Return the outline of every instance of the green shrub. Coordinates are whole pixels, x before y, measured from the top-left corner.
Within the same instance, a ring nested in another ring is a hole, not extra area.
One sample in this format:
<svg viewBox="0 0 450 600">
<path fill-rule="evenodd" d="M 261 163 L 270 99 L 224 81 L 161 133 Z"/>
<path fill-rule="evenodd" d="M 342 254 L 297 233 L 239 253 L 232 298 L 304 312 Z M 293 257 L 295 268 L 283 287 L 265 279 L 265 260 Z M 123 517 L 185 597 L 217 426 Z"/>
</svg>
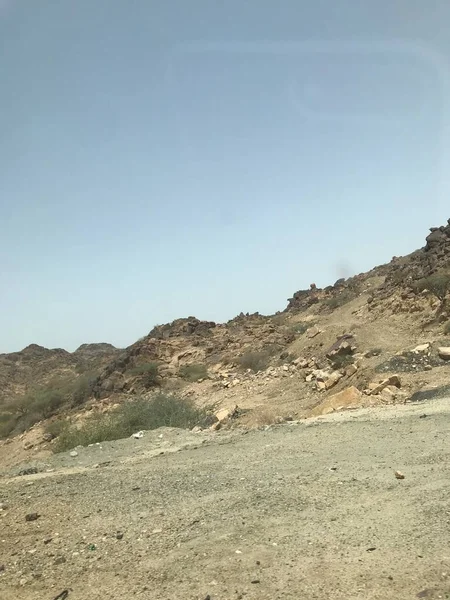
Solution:
<svg viewBox="0 0 450 600">
<path fill-rule="evenodd" d="M 14 430 L 16 426 L 18 418 L 10 413 L 0 413 L 0 439 L 7 438 Z"/>
<path fill-rule="evenodd" d="M 203 364 L 190 364 L 182 366 L 179 370 L 179 373 L 182 378 L 190 382 L 195 382 L 201 379 L 207 379 L 208 375 L 207 367 Z"/>
<path fill-rule="evenodd" d="M 293 354 L 286 351 L 279 356 L 279 364 L 281 364 L 292 363 L 297 357 L 297 356 Z"/>
<path fill-rule="evenodd" d="M 426 290 L 440 300 L 442 305 L 444 305 L 447 295 L 450 291 L 450 274 L 446 272 L 440 272 L 420 280 L 412 286 L 413 291 L 419 293 Z"/>
<path fill-rule="evenodd" d="M 91 374 L 86 374 L 78 377 L 74 383 L 71 393 L 72 405 L 77 407 L 87 401 L 93 394 L 94 387 L 97 380 L 97 375 Z"/>
<path fill-rule="evenodd" d="M 154 429 L 165 426 L 169 427 L 190 428 L 196 425 L 205 426 L 212 422 L 210 410 L 197 408 L 191 400 L 178 398 L 173 396 L 160 394 L 149 400 L 140 399 L 128 402 L 116 409 L 105 415 L 90 417 L 81 428 L 72 426 L 62 431 L 55 445 L 55 452 L 67 450 L 79 445 L 85 445 L 128 437 L 137 431 Z"/>
<path fill-rule="evenodd" d="M 57 418 L 59 419 L 51 421 L 46 425 L 45 429 L 45 433 L 49 433 L 55 438 L 59 436 L 68 430 L 70 426 L 70 422 L 66 419 Z"/>
<path fill-rule="evenodd" d="M 306 331 L 314 325 L 313 323 L 309 323 L 299 322 L 301 323 L 297 323 L 294 325 L 292 327 L 293 332 L 296 334 L 302 335 L 306 333 Z"/>
<path fill-rule="evenodd" d="M 92 390 L 95 380 L 94 376 L 85 375 L 78 377 L 75 381 L 68 379 L 54 379 L 45 386 L 29 390 L 26 394 L 11 401 L 6 408 L 9 415 L 8 425 L 4 424 L 1 428 L 0 436 L 5 437 L 9 435 L 21 433 L 41 420 L 47 419 L 58 413 L 64 405 L 78 406 L 87 400 L 92 394 Z"/>
<path fill-rule="evenodd" d="M 246 369 L 250 369 L 255 372 L 262 371 L 266 369 L 269 365 L 271 354 L 267 351 L 254 352 L 248 351 L 243 354 L 237 361 L 241 368 Z"/>
<path fill-rule="evenodd" d="M 330 310 L 334 310 L 343 306 L 356 298 L 359 294 L 359 290 L 355 288 L 347 289 L 332 297 L 323 301 L 323 306 Z"/>
<path fill-rule="evenodd" d="M 27 416 L 29 420 L 34 418 L 34 422 L 50 417 L 58 410 L 66 399 L 70 398 L 70 392 L 65 383 L 55 381 L 48 384 L 48 387 L 44 387 L 31 390 L 23 396 L 12 401 L 8 407 L 11 412 L 21 417 Z"/>
<path fill-rule="evenodd" d="M 135 376 L 139 376 L 141 380 L 145 387 L 149 388 L 158 385 L 158 363 L 153 362 L 137 365 L 129 370 L 129 374 Z"/>
</svg>

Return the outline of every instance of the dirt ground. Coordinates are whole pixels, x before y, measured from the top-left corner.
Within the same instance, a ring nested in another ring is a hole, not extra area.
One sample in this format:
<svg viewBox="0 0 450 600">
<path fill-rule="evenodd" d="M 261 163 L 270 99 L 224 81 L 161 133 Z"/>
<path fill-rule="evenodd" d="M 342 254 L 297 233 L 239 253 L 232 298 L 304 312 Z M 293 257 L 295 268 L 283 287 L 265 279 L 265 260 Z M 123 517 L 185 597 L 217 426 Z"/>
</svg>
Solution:
<svg viewBox="0 0 450 600">
<path fill-rule="evenodd" d="M 251 431 L 189 432 L 166 429 L 145 433 L 143 439 L 130 439 L 77 450 L 78 455 L 60 454 L 35 465 L 40 472 L 34 475 L 17 476 L 17 468 L 0 478 L 0 599 L 5 600 L 89 600 L 141 598 L 154 600 L 368 599 L 450 598 L 450 398 L 409 405 L 354 411 Z M 36 512 L 40 517 L 28 522 L 25 516 Z M 405 479 L 395 478 L 396 469 L 404 473 Z"/>
</svg>

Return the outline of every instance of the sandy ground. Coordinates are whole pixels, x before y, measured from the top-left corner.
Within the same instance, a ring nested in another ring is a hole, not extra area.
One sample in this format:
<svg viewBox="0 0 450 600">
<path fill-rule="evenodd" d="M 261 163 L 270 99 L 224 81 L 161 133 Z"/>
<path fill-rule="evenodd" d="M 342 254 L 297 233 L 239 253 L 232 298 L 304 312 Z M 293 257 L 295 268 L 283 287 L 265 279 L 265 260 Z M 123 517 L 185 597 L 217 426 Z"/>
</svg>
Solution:
<svg viewBox="0 0 450 600">
<path fill-rule="evenodd" d="M 0 533 L 0 599 L 5 600 L 53 600 L 58 597 L 73 600 L 139 599 L 178 600 L 374 599 L 450 598 L 450 399 L 440 399 L 419 404 L 354 411 L 247 432 L 194 433 L 167 429 L 146 433 L 141 440 L 129 439 L 78 450 L 76 458 L 64 453 L 36 465 L 40 471 L 37 475 L 17 476 L 17 468 L 0 477 Z M 28 513 L 39 513 L 37 520 L 25 521 Z M 393 474 L 398 469 L 406 477 L 399 481 Z"/>
</svg>

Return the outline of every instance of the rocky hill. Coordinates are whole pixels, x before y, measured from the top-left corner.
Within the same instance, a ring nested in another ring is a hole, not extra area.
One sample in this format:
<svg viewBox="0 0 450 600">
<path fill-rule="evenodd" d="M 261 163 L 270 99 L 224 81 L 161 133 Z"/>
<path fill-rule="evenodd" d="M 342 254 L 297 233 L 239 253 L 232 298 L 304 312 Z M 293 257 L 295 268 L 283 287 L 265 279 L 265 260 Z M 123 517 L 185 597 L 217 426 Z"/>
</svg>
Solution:
<svg viewBox="0 0 450 600">
<path fill-rule="evenodd" d="M 71 353 L 63 349 L 48 349 L 36 344 L 31 344 L 19 352 L 0 354 L 0 406 L 13 399 L 24 394 L 32 388 L 46 385 L 50 380 L 58 378 L 75 378 L 84 372 L 99 370 L 121 352 L 110 344 L 101 343 L 99 344 L 83 344 L 75 352 Z"/>
<path fill-rule="evenodd" d="M 242 314 L 222 325 L 189 317 L 156 328 L 124 351 L 105 344 L 85 344 L 73 353 L 32 345 L 17 353 L 0 355 L 0 432 L 5 439 L 0 440 L 0 516 L 3 542 L 0 566 L 0 598 L 29 600 L 136 597 L 159 600 L 175 597 L 196 599 L 351 598 L 425 598 L 432 600 L 449 597 L 449 560 L 441 551 L 449 544 L 448 441 L 450 382 L 450 224 L 430 232 L 423 249 L 320 290 L 315 284 L 294 294 L 283 311 L 271 316 Z M 165 406 L 165 415 L 185 409 L 210 418 L 182 424 L 143 426 L 143 413 L 157 414 Z M 127 431 L 116 417 L 128 414 Z"/>
<path fill-rule="evenodd" d="M 187 365 L 205 365 L 209 379 L 219 380 L 226 373 L 235 381 L 257 376 L 254 372 L 287 367 L 289 373 L 297 358 L 320 369 L 333 367 L 325 349 L 332 346 L 341 335 L 350 334 L 355 344 L 348 357 L 356 355 L 368 379 L 370 375 L 363 355 L 378 350 L 379 362 L 386 360 L 389 353 L 409 350 L 423 340 L 434 337 L 422 331 L 439 311 L 435 329 L 429 332 L 437 337 L 444 332 L 449 317 L 440 300 L 419 284 L 427 279 L 442 272 L 444 280 L 450 267 L 450 218 L 447 226 L 432 228 L 423 248 L 405 257 L 394 257 L 391 262 L 322 289 L 312 283 L 309 289 L 296 292 L 283 312 L 272 316 L 242 314 L 225 324 L 201 321 L 192 317 L 154 328 L 147 336 L 127 349 L 121 357 L 107 365 L 96 383 L 95 394 L 97 398 L 105 398 L 115 393 L 133 394 L 144 392 L 145 386 L 139 372 L 139 365 L 156 363 L 161 381 L 179 383 Z M 397 324 L 396 315 L 407 313 L 414 318 L 402 317 Z"/>
<path fill-rule="evenodd" d="M 72 354 L 61 349 L 49 350 L 33 344 L 20 352 L 0 355 L 0 401 L 5 404 L 23 396 L 37 385 L 42 387 L 59 378 L 77 381 L 88 372 L 91 378 L 75 401 L 65 404 L 57 403 L 57 412 L 66 408 L 103 407 L 119 403 L 128 398 L 150 395 L 159 390 L 191 398 L 199 405 L 213 404 L 245 426 L 329 412 L 344 407 L 405 402 L 431 390 L 437 394 L 448 382 L 450 330 L 447 302 L 450 286 L 450 219 L 446 226 L 431 229 L 422 248 L 405 257 L 394 257 L 389 263 L 321 289 L 314 284 L 294 294 L 283 311 L 274 315 L 242 314 L 222 325 L 189 317 L 156 327 L 146 336 L 122 351 L 107 344 L 85 344 Z"/>
</svg>

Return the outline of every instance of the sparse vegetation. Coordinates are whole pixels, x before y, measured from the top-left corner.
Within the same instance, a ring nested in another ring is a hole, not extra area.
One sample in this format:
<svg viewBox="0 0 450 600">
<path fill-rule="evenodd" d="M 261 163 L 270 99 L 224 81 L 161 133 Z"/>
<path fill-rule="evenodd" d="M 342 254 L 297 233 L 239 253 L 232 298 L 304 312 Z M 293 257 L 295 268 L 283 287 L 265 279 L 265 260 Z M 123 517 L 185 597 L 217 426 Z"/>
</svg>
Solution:
<svg viewBox="0 0 450 600">
<path fill-rule="evenodd" d="M 97 374 L 91 374 L 83 374 L 75 380 L 71 394 L 72 399 L 71 406 L 78 406 L 82 404 L 88 400 L 92 396 L 93 392 L 94 386 L 97 380 Z"/>
<path fill-rule="evenodd" d="M 135 376 L 140 376 L 143 384 L 146 388 L 150 388 L 159 385 L 158 370 L 158 364 L 154 362 L 150 362 L 137 365 L 129 370 L 129 374 Z"/>
<path fill-rule="evenodd" d="M 292 326 L 292 331 L 296 334 L 301 335 L 305 334 L 307 330 L 313 326 L 314 326 L 314 323 L 310 323 L 300 322 Z"/>
<path fill-rule="evenodd" d="M 0 416 L 0 438 L 21 433 L 38 422 L 56 415 L 64 406 L 69 407 L 81 406 L 92 394 L 93 386 L 96 380 L 96 375 L 81 375 L 74 380 L 65 378 L 52 380 L 45 386 L 29 390 L 26 394 L 13 400 L 5 406 L 5 410 Z"/>
<path fill-rule="evenodd" d="M 18 417 L 14 415 L 9 412 L 0 413 L 0 439 L 6 438 L 13 432 L 15 428 L 17 423 Z"/>
<path fill-rule="evenodd" d="M 243 354 L 237 361 L 240 367 L 244 369 L 250 369 L 255 372 L 262 371 L 268 367 L 271 355 L 270 352 L 266 351 L 254 352 L 248 351 Z"/>
<path fill-rule="evenodd" d="M 287 318 L 288 320 L 288 315 L 284 313 L 279 313 L 281 314 L 276 314 L 271 317 L 271 320 L 273 324 L 281 326 L 282 325 L 286 324 Z"/>
<path fill-rule="evenodd" d="M 291 353 L 287 352 L 283 352 L 280 356 L 279 358 L 279 362 L 280 364 L 291 363 L 297 358 L 297 356 Z"/>
<path fill-rule="evenodd" d="M 179 370 L 179 373 L 182 378 L 190 382 L 196 382 L 200 380 L 208 378 L 208 373 L 206 365 L 202 364 L 190 364 L 182 366 Z"/>
<path fill-rule="evenodd" d="M 8 407 L 10 411 L 16 413 L 21 417 L 28 416 L 35 416 L 35 422 L 52 416 L 64 402 L 65 400 L 69 400 L 71 391 L 70 384 L 67 380 L 60 379 L 50 381 L 46 386 L 31 390 L 23 396 L 11 402 Z"/>
<path fill-rule="evenodd" d="M 190 428 L 196 425 L 205 426 L 212 422 L 212 412 L 208 409 L 196 407 L 191 400 L 178 398 L 174 396 L 160 394 L 149 400 L 141 399 L 125 403 L 117 409 L 105 415 L 92 416 L 79 428 L 73 425 L 63 430 L 60 434 L 55 444 L 55 452 L 65 451 L 80 445 L 85 446 L 94 443 L 125 438 L 140 430 L 149 430 L 165 426 L 169 427 Z"/>
<path fill-rule="evenodd" d="M 58 418 L 58 419 L 48 422 L 45 428 L 45 432 L 51 435 L 55 438 L 59 436 L 64 432 L 67 431 L 70 426 L 69 420 L 64 418 Z"/>
<path fill-rule="evenodd" d="M 440 309 L 443 309 L 446 303 L 448 293 L 450 292 L 450 273 L 446 272 L 439 272 L 420 280 L 412 286 L 415 293 L 419 293 L 427 291 L 438 299 L 441 303 Z"/>
<path fill-rule="evenodd" d="M 324 300 L 323 305 L 326 308 L 330 310 L 334 310 L 343 306 L 353 300 L 359 295 L 360 291 L 357 287 L 349 288 L 344 290 L 338 294 Z"/>
</svg>

